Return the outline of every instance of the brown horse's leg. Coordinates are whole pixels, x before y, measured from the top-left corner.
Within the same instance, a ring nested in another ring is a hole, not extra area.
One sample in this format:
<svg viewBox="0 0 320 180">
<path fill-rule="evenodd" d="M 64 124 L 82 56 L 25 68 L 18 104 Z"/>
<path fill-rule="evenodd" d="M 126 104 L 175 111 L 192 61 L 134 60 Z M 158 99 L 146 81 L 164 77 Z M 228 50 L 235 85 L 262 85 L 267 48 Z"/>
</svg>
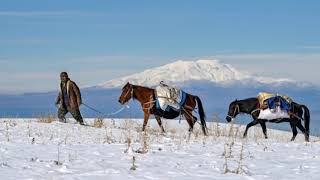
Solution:
<svg viewBox="0 0 320 180">
<path fill-rule="evenodd" d="M 193 131 L 194 121 L 192 114 L 192 111 L 186 110 L 185 109 L 184 115 L 188 123 L 190 128 L 189 127 L 189 132 L 192 132 Z"/>
<path fill-rule="evenodd" d="M 142 131 L 145 131 L 145 128 L 148 122 L 149 116 L 150 116 L 149 112 L 144 112 L 144 119 Z"/>
<path fill-rule="evenodd" d="M 166 132 L 165 131 L 162 124 L 161 118 L 159 116 L 155 116 L 155 117 L 157 121 L 159 126 L 160 126 L 162 133 Z"/>
</svg>

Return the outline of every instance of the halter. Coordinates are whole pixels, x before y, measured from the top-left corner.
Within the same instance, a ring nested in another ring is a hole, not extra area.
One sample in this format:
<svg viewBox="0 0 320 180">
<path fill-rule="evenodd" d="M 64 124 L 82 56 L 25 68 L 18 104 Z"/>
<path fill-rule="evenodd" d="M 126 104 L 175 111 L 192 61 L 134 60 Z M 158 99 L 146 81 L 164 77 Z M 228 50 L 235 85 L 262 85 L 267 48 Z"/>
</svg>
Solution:
<svg viewBox="0 0 320 180">
<path fill-rule="evenodd" d="M 238 104 L 237 103 L 232 116 L 228 115 L 226 116 L 229 117 L 233 120 L 234 119 L 237 112 L 237 111 L 240 112 L 240 108 Z"/>
<path fill-rule="evenodd" d="M 124 97 L 126 98 L 129 93 L 131 93 L 131 96 L 127 103 L 124 104 L 127 104 L 132 97 L 133 99 L 133 95 L 134 91 L 133 93 L 134 89 L 132 85 L 131 87 L 132 88 L 131 91 L 127 91 L 127 92 Z"/>
</svg>

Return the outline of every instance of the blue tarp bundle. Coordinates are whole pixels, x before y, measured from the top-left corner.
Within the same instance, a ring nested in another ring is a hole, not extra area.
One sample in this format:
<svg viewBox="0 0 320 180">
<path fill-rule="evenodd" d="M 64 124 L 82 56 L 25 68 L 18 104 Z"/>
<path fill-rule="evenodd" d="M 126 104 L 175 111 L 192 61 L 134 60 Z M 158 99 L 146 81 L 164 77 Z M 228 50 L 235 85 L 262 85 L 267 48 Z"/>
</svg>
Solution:
<svg viewBox="0 0 320 180">
<path fill-rule="evenodd" d="M 275 109 L 277 105 L 277 102 L 280 102 L 280 108 L 283 110 L 290 110 L 291 108 L 291 104 L 284 99 L 283 97 L 279 96 L 274 96 L 276 97 L 272 97 L 266 100 L 270 109 Z"/>
<path fill-rule="evenodd" d="M 186 94 L 187 95 L 184 91 L 181 91 L 181 102 L 180 100 L 179 105 L 180 107 L 184 106 L 184 105 L 186 101 L 186 96 L 187 98 Z M 170 106 L 169 106 L 164 110 L 168 112 L 172 110 L 178 111 L 177 110 Z M 158 99 L 156 101 L 156 107 L 157 109 L 161 109 Z"/>
</svg>

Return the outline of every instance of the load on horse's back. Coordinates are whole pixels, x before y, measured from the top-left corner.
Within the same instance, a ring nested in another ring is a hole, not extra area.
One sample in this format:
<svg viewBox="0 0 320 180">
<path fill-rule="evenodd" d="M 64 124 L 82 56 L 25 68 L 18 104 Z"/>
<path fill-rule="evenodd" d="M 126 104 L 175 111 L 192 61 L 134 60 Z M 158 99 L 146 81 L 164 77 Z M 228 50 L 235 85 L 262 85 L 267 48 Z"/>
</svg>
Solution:
<svg viewBox="0 0 320 180">
<path fill-rule="evenodd" d="M 278 123 L 285 122 L 289 122 L 292 129 L 293 135 L 290 141 L 293 141 L 297 134 L 297 127 L 304 133 L 306 141 L 309 141 L 310 112 L 307 106 L 294 102 L 291 98 L 285 95 L 268 93 L 259 93 L 256 98 L 250 98 L 242 100 L 236 100 L 230 103 L 228 113 L 226 119 L 229 122 L 235 118 L 238 114 L 243 113 L 250 114 L 254 120 L 248 124 L 244 133 L 244 137 L 247 137 L 247 132 L 250 127 L 255 125 L 259 123 L 261 126 L 266 139 L 267 136 L 266 122 Z M 301 122 L 301 121 L 304 121 L 304 128 Z"/>
<path fill-rule="evenodd" d="M 285 95 L 279 94 L 278 93 L 274 94 L 275 93 L 260 92 L 257 97 L 259 101 L 259 104 L 261 109 L 266 109 L 268 108 L 273 109 L 277 106 L 281 108 L 283 110 L 290 110 L 291 106 L 291 104 L 293 101 L 291 98 Z"/>
<path fill-rule="evenodd" d="M 163 81 L 161 81 L 159 87 L 158 85 L 155 89 L 156 107 L 157 109 L 161 109 L 164 111 L 170 111 L 171 108 L 176 111 L 180 111 L 186 101 L 186 93 L 183 91 L 174 87 L 166 85 Z"/>
<path fill-rule="evenodd" d="M 260 92 L 257 97 L 259 101 L 259 105 L 260 113 L 258 117 L 260 119 L 266 119 L 268 120 L 286 118 L 290 118 L 291 108 L 293 100 L 289 97 L 285 95 L 272 93 Z"/>
<path fill-rule="evenodd" d="M 135 99 L 140 102 L 142 109 L 144 113 L 144 119 L 143 126 L 142 130 L 144 131 L 148 121 L 150 115 L 154 115 L 163 133 L 164 131 L 161 120 L 161 117 L 168 119 L 172 119 L 176 118 L 181 115 L 185 117 L 189 125 L 189 131 L 192 131 L 197 118 L 193 116 L 193 112 L 198 105 L 198 109 L 202 130 L 205 135 L 207 135 L 207 131 L 205 119 L 205 114 L 203 106 L 201 101 L 199 97 L 186 93 L 183 91 L 173 87 L 171 87 L 161 82 L 159 86 L 155 89 L 150 88 L 131 84 L 129 82 L 122 88 L 122 92 L 119 98 L 119 103 L 123 104 L 127 103 L 130 99 Z"/>
</svg>

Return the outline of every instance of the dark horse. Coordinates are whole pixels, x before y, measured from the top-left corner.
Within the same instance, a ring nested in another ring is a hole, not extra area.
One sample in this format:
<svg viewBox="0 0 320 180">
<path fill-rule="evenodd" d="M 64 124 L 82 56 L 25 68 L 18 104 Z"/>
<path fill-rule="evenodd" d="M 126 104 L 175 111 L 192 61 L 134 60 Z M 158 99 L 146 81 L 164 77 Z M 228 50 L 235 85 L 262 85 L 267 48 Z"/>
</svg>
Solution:
<svg viewBox="0 0 320 180">
<path fill-rule="evenodd" d="M 119 103 L 123 104 L 127 103 L 131 99 L 135 99 L 140 102 L 144 115 L 143 132 L 145 129 L 145 127 L 151 114 L 154 115 L 163 133 L 164 131 L 161 120 L 161 116 L 167 119 L 174 119 L 180 115 L 184 115 L 190 127 L 189 131 L 191 132 L 195 123 L 198 119 L 192 115 L 192 114 L 197 104 L 202 128 L 204 134 L 207 135 L 205 117 L 205 113 L 200 99 L 198 96 L 194 96 L 190 94 L 187 94 L 186 101 L 180 112 L 174 111 L 167 112 L 160 110 L 155 107 L 155 90 L 150 88 L 131 84 L 127 83 L 122 89 L 122 93 L 119 99 Z"/>
<path fill-rule="evenodd" d="M 297 127 L 304 133 L 305 137 L 305 141 L 309 141 L 309 134 L 310 114 L 309 109 L 304 105 L 298 104 L 294 102 L 292 102 L 291 109 L 289 112 L 290 118 L 277 119 L 271 120 L 262 119 L 258 119 L 259 113 L 260 113 L 259 104 L 258 98 L 250 98 L 248 99 L 240 100 L 236 100 L 231 103 L 229 107 L 228 115 L 227 115 L 226 119 L 229 123 L 232 120 L 240 113 L 250 114 L 252 116 L 253 120 L 253 121 L 249 123 L 246 127 L 246 129 L 243 136 L 245 137 L 247 136 L 247 132 L 250 127 L 255 125 L 259 123 L 261 125 L 265 138 L 269 138 L 267 136 L 266 122 L 280 123 L 283 122 L 289 122 L 292 129 L 293 135 L 291 141 L 294 141 L 295 138 L 298 133 L 297 131 Z M 304 125 L 305 127 L 302 126 L 301 121 L 302 120 L 304 121 Z"/>
</svg>

